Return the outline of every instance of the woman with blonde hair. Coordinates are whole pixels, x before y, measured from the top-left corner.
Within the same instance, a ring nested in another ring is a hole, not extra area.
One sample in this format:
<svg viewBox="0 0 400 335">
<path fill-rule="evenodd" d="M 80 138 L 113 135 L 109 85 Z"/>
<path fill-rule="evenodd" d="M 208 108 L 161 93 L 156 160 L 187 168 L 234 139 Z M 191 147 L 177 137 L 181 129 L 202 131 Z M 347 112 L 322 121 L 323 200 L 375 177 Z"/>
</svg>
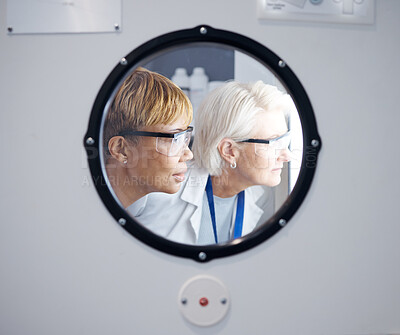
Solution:
<svg viewBox="0 0 400 335">
<path fill-rule="evenodd" d="M 147 194 L 154 192 L 174 193 L 178 191 L 187 171 L 186 162 L 194 157 L 188 147 L 191 136 L 192 127 L 188 127 L 192 120 L 192 106 L 185 94 L 172 81 L 161 75 L 139 67 L 126 78 L 117 92 L 109 111 L 105 119 L 103 140 L 105 167 L 109 183 L 116 196 L 125 209 Z"/>
<path fill-rule="evenodd" d="M 228 242 L 249 233 L 259 224 L 265 223 L 274 211 L 274 200 L 270 189 L 281 182 L 281 174 L 284 163 L 290 161 L 290 153 L 288 149 L 291 135 L 286 122 L 285 114 L 293 105 L 290 97 L 273 86 L 259 82 L 248 84 L 232 81 L 224 84 L 210 93 L 202 103 L 196 115 L 196 130 L 193 146 L 194 160 L 187 177 L 179 192 L 171 196 L 159 194 L 150 195 L 145 206 L 137 218 L 142 223 L 152 230 L 163 236 L 178 242 L 201 245 Z"/>
</svg>

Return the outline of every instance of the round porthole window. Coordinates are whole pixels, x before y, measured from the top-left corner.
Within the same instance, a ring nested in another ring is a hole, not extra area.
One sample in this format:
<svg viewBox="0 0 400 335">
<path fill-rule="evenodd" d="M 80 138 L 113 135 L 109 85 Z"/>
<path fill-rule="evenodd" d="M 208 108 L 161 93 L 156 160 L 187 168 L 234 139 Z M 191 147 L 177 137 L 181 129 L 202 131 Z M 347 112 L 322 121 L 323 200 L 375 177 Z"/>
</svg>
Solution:
<svg viewBox="0 0 400 335">
<path fill-rule="evenodd" d="M 139 240 L 163 252 L 203 262 L 245 251 L 267 240 L 286 225 L 302 203 L 310 187 L 316 167 L 321 144 L 312 107 L 304 88 L 285 61 L 260 43 L 237 33 L 217 29 L 204 25 L 190 29 L 177 31 L 157 37 L 140 46 L 121 59 L 106 79 L 94 102 L 84 143 L 94 184 L 103 202 L 119 225 Z"/>
</svg>

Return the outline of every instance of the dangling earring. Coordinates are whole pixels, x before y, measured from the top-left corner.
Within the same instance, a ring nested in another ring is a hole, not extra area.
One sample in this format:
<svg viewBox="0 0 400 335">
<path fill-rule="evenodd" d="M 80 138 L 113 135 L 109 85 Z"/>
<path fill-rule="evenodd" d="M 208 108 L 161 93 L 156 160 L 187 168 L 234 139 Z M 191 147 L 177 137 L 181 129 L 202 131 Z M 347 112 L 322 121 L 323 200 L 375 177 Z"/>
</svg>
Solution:
<svg viewBox="0 0 400 335">
<path fill-rule="evenodd" d="M 234 161 L 234 162 L 230 164 L 230 167 L 233 169 L 237 168 L 236 167 L 236 161 Z"/>
<path fill-rule="evenodd" d="M 127 160 L 125 159 L 123 162 L 123 164 L 127 164 Z"/>
</svg>

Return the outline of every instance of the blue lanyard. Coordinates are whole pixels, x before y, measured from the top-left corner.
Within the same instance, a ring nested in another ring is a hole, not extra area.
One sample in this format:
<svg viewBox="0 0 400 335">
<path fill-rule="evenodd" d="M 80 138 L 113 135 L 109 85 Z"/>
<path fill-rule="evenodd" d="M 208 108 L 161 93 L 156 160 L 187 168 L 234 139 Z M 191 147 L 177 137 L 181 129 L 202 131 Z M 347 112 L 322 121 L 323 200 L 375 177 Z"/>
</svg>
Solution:
<svg viewBox="0 0 400 335">
<path fill-rule="evenodd" d="M 245 195 L 243 190 L 238 195 L 236 213 L 235 223 L 234 230 L 234 239 L 242 236 L 243 221 L 244 215 L 244 207 Z M 217 229 L 216 224 L 215 208 L 214 203 L 212 184 L 211 178 L 209 175 L 206 186 L 206 191 L 210 212 L 215 241 L 215 243 L 218 243 Z"/>
</svg>

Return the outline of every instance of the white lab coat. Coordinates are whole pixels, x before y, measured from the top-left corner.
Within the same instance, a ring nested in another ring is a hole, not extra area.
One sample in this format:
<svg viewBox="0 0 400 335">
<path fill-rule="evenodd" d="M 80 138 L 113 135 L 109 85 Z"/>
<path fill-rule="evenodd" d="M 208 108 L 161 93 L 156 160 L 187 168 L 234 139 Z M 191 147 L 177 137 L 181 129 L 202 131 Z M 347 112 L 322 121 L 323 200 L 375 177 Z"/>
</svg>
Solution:
<svg viewBox="0 0 400 335">
<path fill-rule="evenodd" d="M 148 194 L 137 201 L 126 209 L 133 217 L 151 231 L 161 236 L 179 243 L 190 244 L 197 244 L 202 216 L 203 204 L 203 196 L 208 176 L 207 170 L 190 166 L 185 180 L 182 184 L 180 190 L 174 194 L 169 194 L 158 192 Z M 274 214 L 274 193 L 271 188 L 264 186 L 253 186 L 245 189 L 245 203 L 242 236 L 251 232 L 256 226 L 265 222 Z M 234 212 L 232 216 L 232 228 L 233 230 L 236 213 Z"/>
</svg>

